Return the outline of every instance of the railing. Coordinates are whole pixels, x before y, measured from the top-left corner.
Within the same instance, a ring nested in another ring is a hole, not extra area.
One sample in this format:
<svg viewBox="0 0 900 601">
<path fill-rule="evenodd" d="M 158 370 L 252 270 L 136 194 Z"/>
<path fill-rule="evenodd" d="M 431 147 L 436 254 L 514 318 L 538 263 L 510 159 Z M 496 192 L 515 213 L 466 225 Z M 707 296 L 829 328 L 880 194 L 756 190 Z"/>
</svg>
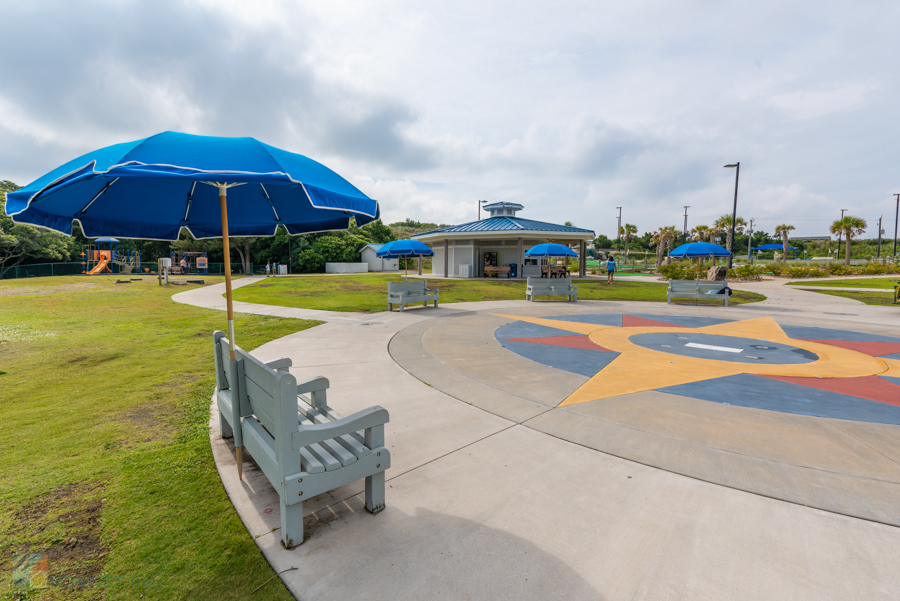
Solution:
<svg viewBox="0 0 900 601">
<path fill-rule="evenodd" d="M 21 265 L 6 267 L 0 267 L 0 280 L 5 279 L 13 279 L 35 277 L 44 277 L 70 275 L 77 275 L 82 273 L 83 266 L 81 262 L 64 262 L 62 263 L 48 263 Z"/>
<path fill-rule="evenodd" d="M 20 265 L 7 267 L 0 267 L 0 280 L 37 277 L 69 276 L 82 274 L 84 266 L 81 262 L 59 262 L 57 263 L 47 263 Z M 207 272 L 191 270 L 187 275 L 224 275 L 224 263 L 210 263 Z M 125 276 L 129 276 L 150 275 L 143 270 L 148 267 L 152 272 L 156 271 L 157 266 L 156 262 L 143 261 L 140 271 L 135 271 L 130 274 L 115 274 Z M 244 273 L 243 265 L 239 262 L 232 262 L 231 269 L 233 275 L 240 275 Z M 252 274 L 265 274 L 265 266 L 250 264 Z"/>
</svg>

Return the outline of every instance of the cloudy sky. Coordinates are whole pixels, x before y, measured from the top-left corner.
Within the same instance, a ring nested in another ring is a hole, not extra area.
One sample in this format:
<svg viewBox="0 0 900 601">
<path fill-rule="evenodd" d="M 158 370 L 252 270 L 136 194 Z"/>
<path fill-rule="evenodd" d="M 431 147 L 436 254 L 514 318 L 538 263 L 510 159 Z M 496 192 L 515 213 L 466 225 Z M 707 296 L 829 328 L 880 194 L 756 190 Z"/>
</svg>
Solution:
<svg viewBox="0 0 900 601">
<path fill-rule="evenodd" d="M 642 232 L 665 225 L 683 226 L 683 205 L 689 205 L 689 228 L 731 211 L 735 171 L 721 166 L 741 161 L 739 213 L 770 233 L 779 222 L 796 225 L 798 235 L 824 235 L 842 208 L 869 221 L 872 237 L 879 214 L 893 235 L 895 193 L 900 192 L 900 141 L 897 112 L 900 102 L 900 4 L 894 1 L 634 1 L 453 1 L 449 2 L 220 0 L 85 1 L 0 0 L 0 177 L 24 185 L 59 164 L 95 148 L 168 130 L 210 135 L 250 136 L 324 162 L 381 203 L 386 222 L 408 218 L 453 224 L 476 219 L 477 199 L 516 201 L 526 206 L 521 216 L 574 224 L 614 236 L 617 209 Z"/>
</svg>

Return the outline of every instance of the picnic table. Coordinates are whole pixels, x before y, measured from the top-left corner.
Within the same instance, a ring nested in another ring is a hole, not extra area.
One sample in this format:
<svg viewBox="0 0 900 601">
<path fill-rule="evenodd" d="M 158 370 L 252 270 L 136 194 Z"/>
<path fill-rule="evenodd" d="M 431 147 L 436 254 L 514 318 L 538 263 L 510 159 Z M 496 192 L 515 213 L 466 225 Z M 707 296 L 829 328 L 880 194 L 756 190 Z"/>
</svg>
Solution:
<svg viewBox="0 0 900 601">
<path fill-rule="evenodd" d="M 542 272 L 541 277 L 551 277 L 549 278 L 558 277 L 570 277 L 570 272 L 567 266 L 563 265 L 550 265 L 548 266 L 542 266 Z"/>
</svg>

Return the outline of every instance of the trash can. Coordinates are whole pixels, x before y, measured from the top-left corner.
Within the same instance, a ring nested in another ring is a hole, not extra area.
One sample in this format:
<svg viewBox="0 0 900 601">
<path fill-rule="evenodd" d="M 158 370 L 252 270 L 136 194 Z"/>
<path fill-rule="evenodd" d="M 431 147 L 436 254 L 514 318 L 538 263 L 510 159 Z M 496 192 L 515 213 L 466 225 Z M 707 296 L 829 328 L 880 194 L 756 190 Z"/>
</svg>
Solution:
<svg viewBox="0 0 900 601">
<path fill-rule="evenodd" d="M 513 264 L 509 264 L 510 269 L 509 273 L 509 277 L 512 278 L 516 278 L 517 276 L 517 264 L 515 263 L 511 263 Z"/>
</svg>

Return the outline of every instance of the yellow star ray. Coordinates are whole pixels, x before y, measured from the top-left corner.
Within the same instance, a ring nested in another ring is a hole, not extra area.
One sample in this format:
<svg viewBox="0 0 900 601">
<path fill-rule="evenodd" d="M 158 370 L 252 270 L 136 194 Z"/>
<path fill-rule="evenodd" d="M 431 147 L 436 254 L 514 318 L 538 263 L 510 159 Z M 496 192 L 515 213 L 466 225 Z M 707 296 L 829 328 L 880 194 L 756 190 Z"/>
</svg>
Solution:
<svg viewBox="0 0 900 601">
<path fill-rule="evenodd" d="M 586 335 L 599 346 L 621 354 L 558 405 L 565 406 L 627 394 L 745 373 L 764 375 L 830 378 L 875 375 L 900 375 L 900 361 L 874 357 L 848 349 L 802 340 L 790 339 L 772 317 L 764 317 L 690 329 L 677 327 L 622 327 L 537 318 L 503 315 L 501 316 Z M 639 346 L 628 340 L 633 336 L 645 333 L 667 333 L 699 333 L 769 341 L 789 345 L 815 353 L 819 358 L 811 363 L 786 365 L 741 363 L 684 356 Z"/>
</svg>

